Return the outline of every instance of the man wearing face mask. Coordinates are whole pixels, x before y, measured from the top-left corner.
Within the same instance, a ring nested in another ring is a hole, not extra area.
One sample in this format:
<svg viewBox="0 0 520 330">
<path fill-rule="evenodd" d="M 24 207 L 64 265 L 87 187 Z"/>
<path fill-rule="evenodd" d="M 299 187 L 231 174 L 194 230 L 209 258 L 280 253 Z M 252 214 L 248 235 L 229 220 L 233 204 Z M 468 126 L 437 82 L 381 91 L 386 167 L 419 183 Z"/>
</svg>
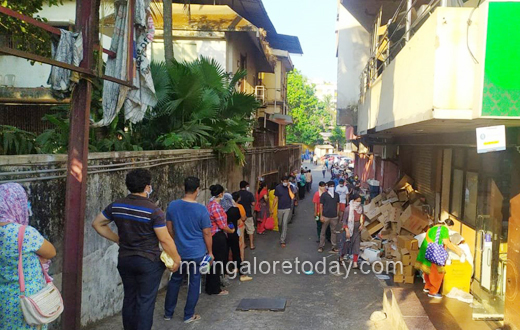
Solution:
<svg viewBox="0 0 520 330">
<path fill-rule="evenodd" d="M 246 219 L 245 223 L 246 233 L 248 234 L 250 242 L 250 249 L 253 250 L 255 249 L 254 240 L 254 235 L 255 229 L 253 215 L 253 211 L 255 204 L 255 200 L 254 195 L 250 192 L 250 188 L 249 183 L 245 181 L 240 181 L 240 190 L 239 192 L 240 196 L 240 200 L 239 204 L 243 206 L 246 212 Z"/>
<path fill-rule="evenodd" d="M 345 184 L 345 179 L 341 178 L 338 183 L 340 184 L 336 187 L 336 193 L 338 193 L 340 200 L 339 217 L 341 218 L 342 215 L 346 208 L 347 201 L 349 193 L 350 193 L 348 188 Z"/>
<path fill-rule="evenodd" d="M 317 234 L 318 238 L 317 243 L 321 242 L 320 241 L 321 230 L 322 226 L 322 222 L 320 221 L 321 209 L 320 204 L 321 206 L 320 199 L 322 194 L 327 190 L 326 183 L 320 180 L 318 190 L 314 195 L 313 199 L 314 207 L 314 214 L 317 226 Z"/>
<path fill-rule="evenodd" d="M 124 329 L 152 329 L 155 303 L 160 282 L 166 266 L 160 259 L 161 252 L 159 248 L 159 242 L 164 250 L 174 261 L 171 271 L 175 272 L 179 268 L 181 259 L 174 242 L 167 229 L 165 217 L 163 211 L 148 198 L 152 191 L 151 181 L 152 177 L 150 171 L 143 169 L 136 169 L 129 172 L 126 177 L 126 185 L 131 194 L 110 204 L 97 216 L 92 225 L 101 236 L 119 244 L 118 269 L 123 283 L 124 297 L 122 315 Z M 111 222 L 115 223 L 118 229 L 118 234 L 114 233 L 109 226 Z"/>
<path fill-rule="evenodd" d="M 331 252 L 336 253 L 338 252 L 337 245 L 337 237 L 336 233 L 338 222 L 339 209 L 339 205 L 340 199 L 338 193 L 335 192 L 335 185 L 333 181 L 329 181 L 327 184 L 327 192 L 323 193 L 320 198 L 320 202 L 321 216 L 320 220 L 322 223 L 322 227 L 320 237 L 320 244 L 318 252 L 322 253 L 325 245 L 326 231 L 329 226 L 331 227 L 331 238 L 332 248 Z"/>
<path fill-rule="evenodd" d="M 278 209 L 278 217 L 280 232 L 280 243 L 282 248 L 285 248 L 286 244 L 287 228 L 289 223 L 289 219 L 291 214 L 291 206 L 293 199 L 294 201 L 295 196 L 290 186 L 288 177 L 284 176 L 281 183 L 275 189 L 275 197 L 273 207 Z"/>
</svg>

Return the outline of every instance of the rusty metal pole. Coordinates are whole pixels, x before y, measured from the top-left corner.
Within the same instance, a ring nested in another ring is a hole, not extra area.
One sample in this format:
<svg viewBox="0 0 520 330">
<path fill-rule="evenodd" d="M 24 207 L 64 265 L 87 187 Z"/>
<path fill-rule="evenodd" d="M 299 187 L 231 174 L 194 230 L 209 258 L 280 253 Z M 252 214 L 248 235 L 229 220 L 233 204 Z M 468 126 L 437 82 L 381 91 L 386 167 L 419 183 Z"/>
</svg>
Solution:
<svg viewBox="0 0 520 330">
<path fill-rule="evenodd" d="M 62 318 L 62 329 L 67 330 L 80 329 L 81 321 L 82 273 L 83 258 L 84 224 L 86 197 L 90 107 L 92 90 L 92 85 L 90 81 L 82 78 L 75 88 L 72 97 L 70 119 L 70 131 L 68 151 L 65 211 L 65 223 L 63 265 L 63 285 L 62 289 L 65 308 Z M 84 52 L 80 68 L 91 69 L 94 62 L 94 31 L 92 15 L 96 15 L 94 0 L 76 0 L 76 31 L 82 33 Z"/>
</svg>

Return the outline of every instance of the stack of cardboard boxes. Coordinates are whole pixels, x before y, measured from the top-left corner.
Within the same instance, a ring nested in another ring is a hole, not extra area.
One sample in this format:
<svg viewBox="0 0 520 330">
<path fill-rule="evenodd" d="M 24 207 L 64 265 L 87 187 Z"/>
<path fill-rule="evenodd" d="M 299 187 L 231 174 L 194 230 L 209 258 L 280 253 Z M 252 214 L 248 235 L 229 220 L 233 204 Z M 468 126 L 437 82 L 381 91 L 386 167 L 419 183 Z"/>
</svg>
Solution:
<svg viewBox="0 0 520 330">
<path fill-rule="evenodd" d="M 397 252 L 398 260 L 402 262 L 402 267 L 398 266 L 395 270 L 394 281 L 396 283 L 413 283 L 414 281 L 415 270 L 414 265 L 417 258 L 418 252 L 418 241 L 412 237 L 406 236 L 397 236 Z"/>
<path fill-rule="evenodd" d="M 412 188 L 413 180 L 406 174 L 391 190 L 383 193 L 372 199 L 369 204 L 364 206 L 365 222 L 365 228 L 362 233 L 362 241 L 371 243 L 371 245 L 380 247 L 382 261 L 402 261 L 403 269 L 396 269 L 395 283 L 413 283 L 414 273 L 414 266 L 419 249 L 418 242 L 413 237 L 426 231 L 430 224 L 430 219 L 423 207 L 425 201 L 423 196 Z"/>
</svg>

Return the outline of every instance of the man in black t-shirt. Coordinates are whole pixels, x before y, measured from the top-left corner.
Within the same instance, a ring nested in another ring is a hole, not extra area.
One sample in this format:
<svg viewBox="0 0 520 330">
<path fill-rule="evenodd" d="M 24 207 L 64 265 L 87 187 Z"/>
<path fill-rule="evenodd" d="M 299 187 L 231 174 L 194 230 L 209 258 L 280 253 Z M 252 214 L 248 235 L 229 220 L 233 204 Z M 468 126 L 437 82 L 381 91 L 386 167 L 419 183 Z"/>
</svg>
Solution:
<svg viewBox="0 0 520 330">
<path fill-rule="evenodd" d="M 238 192 L 240 195 L 240 200 L 239 204 L 243 206 L 246 212 L 245 231 L 249 236 L 250 242 L 250 246 L 251 250 L 255 250 L 254 239 L 254 235 L 255 229 L 253 217 L 253 209 L 255 205 L 255 200 L 254 196 L 250 191 L 249 183 L 245 181 L 240 181 L 240 189 Z"/>
<path fill-rule="evenodd" d="M 322 222 L 322 226 L 320 238 L 320 243 L 319 247 L 318 252 L 322 252 L 325 245 L 326 233 L 327 229 L 330 224 L 332 249 L 331 252 L 336 253 L 338 252 L 337 245 L 337 237 L 336 233 L 339 220 L 340 197 L 335 191 L 335 185 L 334 181 L 329 181 L 327 184 L 328 189 L 321 195 L 320 200 L 321 216 L 320 221 Z"/>
</svg>

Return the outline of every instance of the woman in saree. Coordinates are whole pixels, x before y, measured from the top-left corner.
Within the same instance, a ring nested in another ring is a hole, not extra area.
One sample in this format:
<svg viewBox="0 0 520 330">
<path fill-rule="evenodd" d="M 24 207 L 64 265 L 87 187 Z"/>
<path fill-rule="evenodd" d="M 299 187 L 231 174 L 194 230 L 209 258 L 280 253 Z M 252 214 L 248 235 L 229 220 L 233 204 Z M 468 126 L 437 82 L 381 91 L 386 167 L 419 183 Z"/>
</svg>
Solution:
<svg viewBox="0 0 520 330">
<path fill-rule="evenodd" d="M 268 190 L 266 186 L 265 182 L 260 182 L 259 187 L 256 194 L 255 199 L 257 202 L 255 205 L 255 211 L 257 214 L 257 233 L 262 236 L 265 232 L 265 222 L 269 215 L 269 207 Z"/>
<path fill-rule="evenodd" d="M 276 183 L 273 182 L 270 187 L 269 194 L 268 192 L 269 205 L 269 209 L 274 221 L 274 226 L 273 231 L 279 231 L 278 220 L 277 213 L 278 211 L 274 204 L 275 198 L 275 193 Z"/>
<path fill-rule="evenodd" d="M 415 268 L 421 270 L 425 281 L 425 285 L 423 291 L 428 293 L 428 296 L 432 298 L 442 298 L 442 296 L 439 292 L 444 276 L 445 272 L 444 266 L 438 265 L 427 260 L 425 256 L 427 248 L 429 243 L 442 245 L 445 249 L 448 248 L 453 251 L 461 257 L 461 261 L 464 262 L 465 258 L 464 251 L 450 241 L 449 228 L 453 227 L 454 223 L 452 219 L 448 219 L 430 228 L 426 234 L 426 236 L 421 245 L 417 259 L 415 264 Z M 439 236 L 437 240 L 437 235 Z"/>
<path fill-rule="evenodd" d="M 361 234 L 364 227 L 364 214 L 363 207 L 361 203 L 361 196 L 354 194 L 342 217 L 343 228 L 345 232 L 344 235 L 340 232 L 340 262 L 342 262 L 343 257 L 347 254 L 353 254 L 353 268 L 358 269 L 358 260 L 360 252 Z"/>
</svg>

